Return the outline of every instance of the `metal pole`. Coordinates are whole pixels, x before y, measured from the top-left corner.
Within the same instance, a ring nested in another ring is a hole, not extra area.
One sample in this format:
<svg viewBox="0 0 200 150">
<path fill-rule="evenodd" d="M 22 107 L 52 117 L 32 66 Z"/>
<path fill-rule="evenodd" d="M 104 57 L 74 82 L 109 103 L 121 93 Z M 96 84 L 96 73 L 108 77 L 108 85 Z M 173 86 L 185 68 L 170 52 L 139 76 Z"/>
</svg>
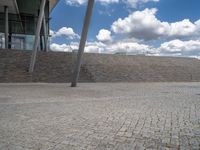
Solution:
<svg viewBox="0 0 200 150">
<path fill-rule="evenodd" d="M 92 14 L 94 2 L 94 0 L 88 0 L 88 4 L 86 14 L 85 16 L 84 23 L 82 31 L 81 40 L 80 39 L 79 49 L 78 53 L 77 60 L 74 71 L 73 72 L 71 87 L 76 87 L 77 85 L 77 83 L 79 76 L 82 60 L 82 58 L 84 51 L 86 41 L 89 27 L 90 22 Z"/>
<path fill-rule="evenodd" d="M 8 44 L 9 38 L 8 40 L 9 36 L 8 38 L 9 31 L 9 27 L 8 16 L 8 6 L 4 6 L 5 20 L 5 49 L 8 49 Z"/>
<path fill-rule="evenodd" d="M 33 48 L 32 53 L 31 60 L 29 68 L 29 72 L 32 73 L 33 73 L 36 59 L 37 51 L 38 46 L 40 38 L 40 34 L 42 23 L 43 18 L 44 14 L 44 10 L 46 2 L 46 0 L 42 0 L 40 7 L 40 11 L 39 16 L 37 23 L 37 27 L 35 37 Z"/>
<path fill-rule="evenodd" d="M 47 42 L 48 40 L 47 31 L 46 27 L 46 23 L 45 14 L 43 17 L 43 24 L 44 38 L 44 49 L 46 53 L 48 50 Z"/>
</svg>

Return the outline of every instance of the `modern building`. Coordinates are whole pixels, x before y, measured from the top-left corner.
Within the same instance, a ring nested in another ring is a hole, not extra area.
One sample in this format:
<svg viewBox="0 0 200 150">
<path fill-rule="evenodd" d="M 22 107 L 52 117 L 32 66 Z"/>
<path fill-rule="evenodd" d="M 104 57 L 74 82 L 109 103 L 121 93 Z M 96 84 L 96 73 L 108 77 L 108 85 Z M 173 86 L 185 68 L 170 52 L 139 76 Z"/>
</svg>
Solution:
<svg viewBox="0 0 200 150">
<path fill-rule="evenodd" d="M 32 50 L 31 54 L 32 53 L 30 61 L 29 72 L 31 75 L 34 71 L 34 69 L 38 50 L 44 51 L 48 51 L 49 23 L 49 15 L 54 7 L 55 7 L 59 0 L 0 0 L 0 49 L 13 49 Z M 82 58 L 84 51 L 86 40 L 93 9 L 93 7 L 95 0 L 88 0 L 88 4 L 86 12 L 80 41 L 79 48 L 77 56 L 77 61 L 73 72 L 72 85 L 70 86 L 75 87 L 77 83 L 81 66 Z"/>
<path fill-rule="evenodd" d="M 42 0 L 0 0 L 0 48 L 11 49 L 15 49 L 32 50 L 33 48 L 34 41 L 38 22 L 41 6 L 42 4 Z M 48 50 L 48 46 L 49 24 L 49 15 L 56 4 L 57 4 L 58 0 L 45 0 L 44 13 L 44 17 L 43 17 L 41 29 L 38 49 L 43 50 L 41 51 L 46 51 Z"/>
</svg>

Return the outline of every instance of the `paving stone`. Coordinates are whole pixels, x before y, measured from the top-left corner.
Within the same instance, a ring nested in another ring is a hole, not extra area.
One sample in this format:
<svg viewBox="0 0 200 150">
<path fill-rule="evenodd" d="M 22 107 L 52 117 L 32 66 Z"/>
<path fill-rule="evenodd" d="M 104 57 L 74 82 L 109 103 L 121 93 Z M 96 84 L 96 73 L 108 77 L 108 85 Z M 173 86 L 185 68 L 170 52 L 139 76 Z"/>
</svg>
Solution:
<svg viewBox="0 0 200 150">
<path fill-rule="evenodd" d="M 59 150 L 63 149 L 86 150 L 106 150 L 129 150 L 136 149 L 155 150 L 153 149 L 164 150 L 168 149 L 171 150 L 186 150 L 190 149 L 199 150 L 200 140 L 199 132 L 200 130 L 200 100 L 198 94 L 200 90 L 200 82 L 192 83 L 92 83 L 84 83 L 76 88 L 71 88 L 65 84 L 46 84 L 42 83 L 32 84 L 24 84 L 20 83 L 12 84 L 0 84 L 0 149 L 5 150 L 9 149 L 32 150 Z"/>
</svg>

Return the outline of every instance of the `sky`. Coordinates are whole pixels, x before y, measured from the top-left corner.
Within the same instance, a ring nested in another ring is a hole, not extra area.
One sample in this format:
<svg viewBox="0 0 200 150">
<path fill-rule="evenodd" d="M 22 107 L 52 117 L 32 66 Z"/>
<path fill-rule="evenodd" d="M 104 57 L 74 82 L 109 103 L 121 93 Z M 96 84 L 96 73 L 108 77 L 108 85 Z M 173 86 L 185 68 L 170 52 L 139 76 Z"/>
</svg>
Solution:
<svg viewBox="0 0 200 150">
<path fill-rule="evenodd" d="M 96 0 L 94 7 L 86 45 L 85 52 L 96 53 L 107 53 L 112 54 L 119 53 L 136 55 L 140 54 L 158 56 L 170 56 L 191 57 L 200 58 L 200 0 Z M 52 51 L 69 51 L 78 50 L 79 43 L 87 4 L 87 0 L 60 0 L 58 4 L 51 13 L 50 27 L 51 41 L 50 47 Z"/>
</svg>

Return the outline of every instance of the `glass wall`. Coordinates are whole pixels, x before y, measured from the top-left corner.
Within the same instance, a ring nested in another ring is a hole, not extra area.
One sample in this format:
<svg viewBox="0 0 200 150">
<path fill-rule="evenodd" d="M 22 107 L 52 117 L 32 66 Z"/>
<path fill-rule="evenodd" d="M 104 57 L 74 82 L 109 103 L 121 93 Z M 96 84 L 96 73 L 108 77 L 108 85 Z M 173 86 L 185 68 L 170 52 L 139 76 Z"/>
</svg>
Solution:
<svg viewBox="0 0 200 150">
<path fill-rule="evenodd" d="M 0 48 L 3 49 L 5 48 L 5 42 L 4 33 L 0 33 Z"/>
<path fill-rule="evenodd" d="M 32 35 L 25 35 L 16 34 L 12 35 L 11 45 L 11 49 L 26 50 L 32 50 L 34 41 L 34 36 Z"/>
<path fill-rule="evenodd" d="M 11 49 L 24 50 L 32 50 L 34 41 L 34 37 L 35 37 L 34 35 L 30 35 L 16 34 L 12 34 L 11 38 L 11 42 L 9 42 L 9 46 L 10 44 Z M 5 47 L 5 42 L 4 33 L 0 33 L 0 49 L 4 49 Z"/>
</svg>

